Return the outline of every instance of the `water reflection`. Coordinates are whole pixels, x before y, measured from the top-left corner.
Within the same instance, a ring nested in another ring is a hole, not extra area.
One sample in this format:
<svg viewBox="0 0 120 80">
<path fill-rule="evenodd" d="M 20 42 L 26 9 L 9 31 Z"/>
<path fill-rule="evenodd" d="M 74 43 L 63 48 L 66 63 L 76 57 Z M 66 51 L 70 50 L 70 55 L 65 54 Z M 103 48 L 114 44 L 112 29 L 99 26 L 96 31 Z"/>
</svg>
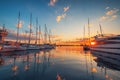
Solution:
<svg viewBox="0 0 120 80">
<path fill-rule="evenodd" d="M 92 55 L 90 51 L 83 51 L 81 47 L 58 47 L 54 50 L 48 50 L 38 51 L 40 50 L 34 51 L 15 52 L 13 53 L 2 53 L 0 57 L 0 80 L 28 80 L 26 79 L 33 80 L 119 80 L 120 78 L 119 76 L 120 72 L 119 70 L 112 67 L 112 68 L 107 66 L 109 65 L 113 66 L 114 65 L 107 62 L 108 63 L 106 63 L 103 57 L 101 60 L 101 57 L 100 57 L 93 52 L 92 51 Z M 114 66 L 116 66 L 115 64 Z"/>
<path fill-rule="evenodd" d="M 16 64 L 16 57 L 13 57 L 14 61 L 13 59 L 12 71 L 15 73 L 12 74 L 17 75 L 18 66 Z"/>
<path fill-rule="evenodd" d="M 104 74 L 104 76 L 106 80 L 119 80 L 120 78 L 118 75 L 120 74 L 119 72 L 120 70 L 120 62 L 119 64 L 120 58 L 119 59 L 120 55 L 106 53 L 94 51 L 92 51 L 93 56 L 98 57 L 94 59 L 93 60 L 98 64 L 96 65 L 102 69 L 100 70 L 105 72 L 103 72 Z M 114 77 L 115 76 L 117 77 Z"/>
<path fill-rule="evenodd" d="M 116 55 L 107 53 L 97 52 L 92 52 L 94 56 L 95 56 L 98 58 L 93 60 L 96 62 L 97 62 L 97 66 L 102 67 L 106 67 L 111 69 L 118 70 L 120 71 L 120 62 L 119 64 L 120 58 L 119 59 L 120 55 Z"/>
<path fill-rule="evenodd" d="M 4 61 L 2 57 L 0 55 L 0 65 L 1 67 L 4 63 Z"/>
</svg>

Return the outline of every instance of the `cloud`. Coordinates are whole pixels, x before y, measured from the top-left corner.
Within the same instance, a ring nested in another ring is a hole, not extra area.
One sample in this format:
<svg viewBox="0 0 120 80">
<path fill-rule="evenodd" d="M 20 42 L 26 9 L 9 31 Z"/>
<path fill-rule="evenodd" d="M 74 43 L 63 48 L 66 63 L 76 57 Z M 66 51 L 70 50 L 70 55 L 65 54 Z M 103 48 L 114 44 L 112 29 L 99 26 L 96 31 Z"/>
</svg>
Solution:
<svg viewBox="0 0 120 80">
<path fill-rule="evenodd" d="M 104 9 L 109 9 L 111 7 L 107 7 Z"/>
<path fill-rule="evenodd" d="M 8 34 L 5 38 L 5 41 L 16 41 L 17 39 L 17 34 L 16 30 L 8 29 L 7 28 Z M 18 41 L 23 42 L 28 42 L 29 38 L 29 31 L 24 31 L 26 32 L 20 32 L 19 34 Z M 31 38 L 31 43 L 35 43 L 36 35 L 35 37 L 32 33 Z M 41 42 L 43 42 L 42 38 L 41 37 Z"/>
<path fill-rule="evenodd" d="M 104 16 L 102 16 L 98 19 L 101 21 L 109 20 L 110 21 L 114 20 L 118 17 L 117 14 L 119 10 L 119 9 L 114 8 L 114 9 L 107 11 Z M 108 9 L 107 7 L 106 9 Z"/>
<path fill-rule="evenodd" d="M 66 17 L 66 14 L 63 14 L 61 15 L 63 19 L 64 18 Z"/>
<path fill-rule="evenodd" d="M 111 16 L 111 20 L 110 18 L 111 21 L 116 19 L 118 16 L 116 15 Z"/>
<path fill-rule="evenodd" d="M 54 38 L 61 38 L 61 36 L 59 35 L 52 35 L 49 37 Z"/>
<path fill-rule="evenodd" d="M 112 9 L 114 10 L 110 10 L 106 12 L 106 15 L 112 15 L 116 14 L 119 10 L 120 9 Z"/>
<path fill-rule="evenodd" d="M 57 16 L 56 20 L 58 23 L 62 20 L 60 19 L 64 19 L 66 16 L 66 14 L 62 14 L 62 15 Z"/>
<path fill-rule="evenodd" d="M 70 7 L 68 6 L 63 8 L 65 13 L 67 11 L 68 11 Z"/>
<path fill-rule="evenodd" d="M 108 17 L 106 16 L 102 16 L 101 18 L 100 16 L 100 21 L 102 21 L 108 19 Z"/>
<path fill-rule="evenodd" d="M 113 19 L 117 18 L 117 15 L 113 15 L 112 17 Z"/>
<path fill-rule="evenodd" d="M 51 6 L 54 6 L 57 1 L 58 0 L 50 0 L 49 4 L 47 5 Z"/>
<path fill-rule="evenodd" d="M 61 19 L 61 16 L 57 16 L 56 21 L 59 23 Z"/>
<path fill-rule="evenodd" d="M 16 25 L 16 26 L 20 28 L 21 28 L 24 23 L 24 21 L 19 21 L 21 22 Z"/>
<path fill-rule="evenodd" d="M 8 33 L 8 35 L 4 38 L 8 40 L 10 39 L 11 40 L 16 40 L 17 36 L 17 32 L 14 30 L 7 29 Z M 25 36 L 28 41 L 29 37 L 29 31 L 25 31 L 28 33 L 23 32 L 25 33 L 19 33 L 19 40 L 25 40 Z M 33 36 L 32 35 L 31 40 L 35 40 L 35 37 Z"/>
</svg>

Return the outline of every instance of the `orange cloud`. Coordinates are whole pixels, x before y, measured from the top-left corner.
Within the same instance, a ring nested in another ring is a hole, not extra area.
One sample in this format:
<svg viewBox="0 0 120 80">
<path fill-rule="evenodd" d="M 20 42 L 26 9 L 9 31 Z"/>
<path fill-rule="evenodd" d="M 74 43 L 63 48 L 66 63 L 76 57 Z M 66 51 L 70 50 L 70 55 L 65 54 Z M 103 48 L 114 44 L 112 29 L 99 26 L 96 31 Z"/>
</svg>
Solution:
<svg viewBox="0 0 120 80">
<path fill-rule="evenodd" d="M 52 35 L 51 38 L 61 38 L 61 36 L 57 35 Z"/>
<path fill-rule="evenodd" d="M 19 21 L 21 22 L 16 25 L 18 27 L 16 28 L 21 28 L 24 22 L 23 21 Z"/>
<path fill-rule="evenodd" d="M 101 18 L 100 16 L 100 21 L 102 21 L 108 19 L 108 17 L 106 16 L 102 16 Z"/>
<path fill-rule="evenodd" d="M 57 16 L 56 21 L 59 23 L 61 20 L 62 19 L 66 17 L 66 14 L 62 14 L 62 15 Z"/>
<path fill-rule="evenodd" d="M 68 11 L 70 7 L 68 6 L 63 8 L 65 13 L 67 11 Z"/>
<path fill-rule="evenodd" d="M 113 15 L 112 17 L 113 19 L 117 18 L 117 15 Z"/>
<path fill-rule="evenodd" d="M 117 15 L 113 15 L 112 17 L 111 15 L 111 21 L 116 19 L 117 17 Z"/>
<path fill-rule="evenodd" d="M 61 16 L 57 16 L 56 21 L 59 23 L 61 19 Z"/>
<path fill-rule="evenodd" d="M 54 6 L 57 1 L 58 0 L 50 0 L 49 4 L 47 5 L 51 6 Z"/>
<path fill-rule="evenodd" d="M 119 10 L 120 9 L 112 9 L 114 10 L 110 10 L 106 12 L 106 15 L 112 15 L 116 14 Z"/>
<path fill-rule="evenodd" d="M 116 19 L 117 18 L 117 14 L 119 10 L 119 9 L 114 8 L 114 9 L 107 11 L 104 16 L 100 17 L 99 20 L 102 21 L 107 20 L 111 21 Z M 105 8 L 108 9 L 108 7 Z"/>
</svg>

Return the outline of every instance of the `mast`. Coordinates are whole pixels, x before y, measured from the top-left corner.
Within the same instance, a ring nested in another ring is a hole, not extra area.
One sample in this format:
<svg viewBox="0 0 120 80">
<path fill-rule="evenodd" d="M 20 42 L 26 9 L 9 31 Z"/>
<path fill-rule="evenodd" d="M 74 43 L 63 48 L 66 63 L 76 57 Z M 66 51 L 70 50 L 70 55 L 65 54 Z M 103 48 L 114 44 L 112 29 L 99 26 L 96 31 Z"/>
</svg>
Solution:
<svg viewBox="0 0 120 80">
<path fill-rule="evenodd" d="M 101 24 L 99 24 L 100 28 L 101 37 L 102 35 L 103 37 L 103 34 Z"/>
<path fill-rule="evenodd" d="M 51 30 L 49 28 L 49 43 L 51 43 Z"/>
<path fill-rule="evenodd" d="M 38 18 L 36 18 L 36 40 L 35 44 L 37 45 L 37 38 L 38 26 Z"/>
<path fill-rule="evenodd" d="M 41 31 L 41 27 L 39 25 L 39 46 L 40 44 L 40 37 Z"/>
<path fill-rule="evenodd" d="M 88 19 L 88 32 L 89 44 L 91 47 L 90 41 L 91 43 L 90 36 L 90 28 L 89 21 L 89 17 Z"/>
<path fill-rule="evenodd" d="M 84 26 L 84 30 L 83 34 L 84 46 L 85 44 L 85 24 Z"/>
<path fill-rule="evenodd" d="M 3 32 L 5 29 L 5 24 L 3 24 Z"/>
<path fill-rule="evenodd" d="M 30 44 L 31 37 L 31 33 L 32 29 L 31 31 L 32 23 L 32 12 L 30 15 L 30 29 L 29 38 L 29 42 L 28 43 Z"/>
<path fill-rule="evenodd" d="M 46 45 L 47 41 L 47 28 L 45 23 L 45 27 L 44 38 L 44 42 Z"/>
<path fill-rule="evenodd" d="M 20 13 L 19 11 L 18 19 L 17 30 L 17 43 L 18 41 L 19 34 L 20 22 Z"/>
<path fill-rule="evenodd" d="M 25 31 L 25 44 L 27 44 L 27 31 Z"/>
<path fill-rule="evenodd" d="M 22 41 L 23 41 L 24 44 L 26 44 L 26 34 L 24 30 L 22 30 L 23 34 L 23 38 L 24 37 Z"/>
</svg>

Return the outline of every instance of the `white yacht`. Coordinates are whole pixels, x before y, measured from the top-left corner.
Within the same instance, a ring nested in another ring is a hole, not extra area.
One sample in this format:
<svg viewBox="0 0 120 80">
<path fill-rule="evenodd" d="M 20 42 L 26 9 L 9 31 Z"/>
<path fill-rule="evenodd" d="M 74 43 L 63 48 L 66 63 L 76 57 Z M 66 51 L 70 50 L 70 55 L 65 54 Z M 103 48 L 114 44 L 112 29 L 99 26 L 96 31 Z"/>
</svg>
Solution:
<svg viewBox="0 0 120 80">
<path fill-rule="evenodd" d="M 94 41 L 91 42 L 91 51 L 98 51 L 103 53 L 104 56 L 105 54 L 104 53 L 112 54 L 119 55 L 120 55 L 120 35 L 112 35 L 114 36 L 104 37 L 96 37 Z M 110 54 L 110 56 L 111 56 L 111 55 Z"/>
<path fill-rule="evenodd" d="M 91 42 L 91 53 L 95 56 L 97 57 L 97 61 L 100 62 L 104 63 L 106 66 L 112 68 L 120 70 L 120 62 L 119 64 L 120 60 L 120 35 L 113 35 L 115 36 L 106 37 L 102 36 L 104 37 L 97 38 L 93 41 L 95 42 Z"/>
</svg>

